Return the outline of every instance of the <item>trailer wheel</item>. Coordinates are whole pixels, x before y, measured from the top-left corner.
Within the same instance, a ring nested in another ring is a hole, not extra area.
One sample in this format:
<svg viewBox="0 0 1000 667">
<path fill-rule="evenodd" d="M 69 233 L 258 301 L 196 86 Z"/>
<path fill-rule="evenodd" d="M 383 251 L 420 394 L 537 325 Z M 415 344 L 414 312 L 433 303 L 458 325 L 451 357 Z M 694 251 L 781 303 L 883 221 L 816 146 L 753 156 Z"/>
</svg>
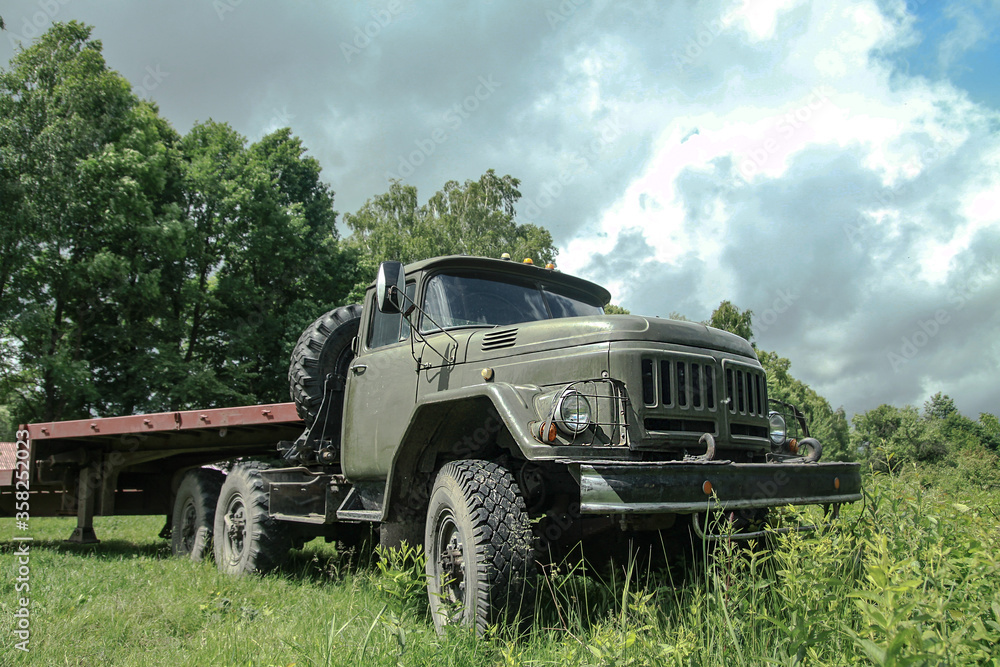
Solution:
<svg viewBox="0 0 1000 667">
<path fill-rule="evenodd" d="M 324 386 L 329 375 L 331 381 L 330 415 L 341 415 L 344 389 L 348 368 L 353 358 L 352 341 L 358 332 L 362 309 L 360 305 L 349 305 L 332 310 L 318 319 L 301 334 L 294 348 L 289 369 L 290 394 L 299 416 L 311 427 L 315 421 L 323 402 Z"/>
<path fill-rule="evenodd" d="M 173 507 L 171 526 L 171 551 L 176 556 L 186 556 L 197 562 L 211 555 L 216 506 L 225 477 L 222 472 L 214 469 L 199 468 L 186 472 L 179 486 Z"/>
<path fill-rule="evenodd" d="M 448 463 L 439 472 L 431 494 L 425 531 L 426 564 L 430 607 L 436 628 L 440 633 L 447 624 L 471 625 L 480 636 L 492 625 L 530 619 L 534 601 L 535 565 L 532 549 L 532 532 L 524 501 L 512 474 L 495 463 L 477 460 L 465 460 Z"/>
<path fill-rule="evenodd" d="M 292 537 L 287 526 L 269 516 L 267 489 L 258 471 L 268 466 L 257 463 L 242 463 L 233 468 L 222 487 L 215 515 L 215 532 L 214 549 L 215 559 L 220 571 L 231 574 L 265 573 L 277 567 L 287 556 L 292 544 Z"/>
</svg>

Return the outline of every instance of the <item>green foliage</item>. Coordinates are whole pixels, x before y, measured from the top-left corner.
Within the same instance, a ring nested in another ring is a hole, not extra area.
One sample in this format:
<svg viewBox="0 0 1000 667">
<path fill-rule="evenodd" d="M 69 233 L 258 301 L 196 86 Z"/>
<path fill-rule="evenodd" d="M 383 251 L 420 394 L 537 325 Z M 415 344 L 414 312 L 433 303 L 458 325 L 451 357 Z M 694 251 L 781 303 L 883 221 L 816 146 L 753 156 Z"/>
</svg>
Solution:
<svg viewBox="0 0 1000 667">
<path fill-rule="evenodd" d="M 538 264 L 554 261 L 557 251 L 547 230 L 532 224 L 518 224 L 515 220 L 515 206 L 521 195 L 518 189 L 519 180 L 508 175 L 500 177 L 491 169 L 477 181 L 467 180 L 463 185 L 451 180 L 422 206 L 418 204 L 416 187 L 393 181 L 388 192 L 370 199 L 355 214 L 345 214 L 344 221 L 351 230 L 347 246 L 358 249 L 365 269 L 363 275 L 372 277 L 379 262 L 390 260 L 407 263 L 439 255 L 464 254 L 499 258 L 506 251 L 514 259 L 530 257 Z M 368 281 L 358 287 L 363 290 Z"/>
<path fill-rule="evenodd" d="M 715 328 L 730 332 L 743 338 L 749 342 L 753 339 L 752 322 L 752 311 L 739 309 L 728 300 L 724 300 L 713 312 L 707 324 Z"/>
<path fill-rule="evenodd" d="M 390 598 L 392 610 L 398 615 L 409 613 L 424 613 L 428 607 L 426 564 L 426 557 L 420 544 L 415 547 L 403 541 L 400 547 L 387 549 L 380 545 L 376 546 L 377 568 L 381 576 L 376 582 L 377 589 Z"/>
<path fill-rule="evenodd" d="M 608 303 L 604 308 L 605 314 L 620 315 L 627 315 L 631 314 L 629 310 L 615 304 Z"/>
<path fill-rule="evenodd" d="M 410 592 L 422 576 L 416 559 L 397 549 L 380 569 L 358 570 L 337 565 L 345 557 L 318 540 L 295 553 L 281 572 L 262 577 L 229 578 L 211 564 L 171 558 L 167 544 L 155 537 L 161 517 L 96 517 L 100 545 L 67 547 L 60 542 L 73 526 L 69 518 L 33 518 L 31 664 L 78 664 L 99 658 L 106 664 L 146 665 L 152 651 L 160 664 L 321 665 L 724 665 L 993 664 L 1000 660 L 1000 542 L 995 511 L 1000 491 L 971 487 L 960 471 L 937 466 L 866 478 L 866 501 L 847 506 L 827 531 L 773 535 L 768 549 L 723 542 L 686 566 L 659 571 L 633 565 L 601 579 L 583 575 L 580 564 L 566 563 L 547 572 L 539 582 L 533 629 L 528 634 L 502 633 L 486 642 L 457 627 L 438 637 L 425 612 L 399 603 L 427 595 Z M 15 580 L 0 579 L 0 632 L 11 635 Z M 823 516 L 814 508 L 785 513 L 785 523 L 814 523 Z M 0 647 L 0 664 L 15 664 L 20 656 L 9 642 Z M 5 558 L 15 549 L 11 543 L 0 543 Z M 34 576 L 59 571 L 59 578 Z"/>
<path fill-rule="evenodd" d="M 15 421 L 8 407 L 0 404 L 0 442 L 14 442 L 18 424 Z"/>
<path fill-rule="evenodd" d="M 854 460 L 858 449 L 851 444 L 848 422 L 843 408 L 833 409 L 827 400 L 806 384 L 792 376 L 790 372 L 791 361 L 774 353 L 757 349 L 757 355 L 767 374 L 768 397 L 793 404 L 803 412 L 812 435 L 821 441 L 824 448 L 823 460 Z"/>
<path fill-rule="evenodd" d="M 950 397 L 937 391 L 924 405 L 924 414 L 929 419 L 945 419 L 958 412 L 954 402 Z"/>
<path fill-rule="evenodd" d="M 54 419 L 85 415 L 100 399 L 101 376 L 117 376 L 122 387 L 142 382 L 143 363 L 156 343 L 155 317 L 161 313 L 159 253 L 175 211 L 171 200 L 170 173 L 176 170 L 175 134 L 156 114 L 155 109 L 132 94 L 128 82 L 106 67 L 99 42 L 90 39 L 90 28 L 74 22 L 56 25 L 12 59 L 11 69 L 0 73 L 0 192 L 4 201 L 0 222 L 0 319 L 10 324 L 4 334 L 15 355 L 5 361 L 2 392 L 11 398 L 17 416 Z"/>
<path fill-rule="evenodd" d="M 320 166 L 288 129 L 276 131 L 252 145 L 226 125 L 210 121 L 196 126 L 181 139 L 152 105 L 139 99 L 121 76 L 108 68 L 88 26 L 72 22 L 55 25 L 0 72 L 0 283 L 0 403 L 8 403 L 18 421 L 53 420 L 225 404 L 279 401 L 287 398 L 286 371 L 290 351 L 302 329 L 324 311 L 343 303 L 360 276 L 355 251 L 342 249 L 337 238 L 332 190 L 320 180 Z"/>
<path fill-rule="evenodd" d="M 166 402 L 211 405 L 284 400 L 287 395 L 286 375 L 289 355 L 300 332 L 320 313 L 343 304 L 358 275 L 355 261 L 337 244 L 332 192 L 320 179 L 320 167 L 288 129 L 277 130 L 251 146 L 229 126 L 211 121 L 195 126 L 180 145 L 184 156 L 184 236 L 191 244 L 173 300 L 181 312 L 175 345 L 180 374 Z"/>
<path fill-rule="evenodd" d="M 904 465 L 918 463 L 938 463 L 953 468 L 960 466 L 957 457 L 964 452 L 1000 452 L 1000 435 L 996 430 L 997 420 L 994 415 L 983 413 L 977 423 L 961 414 L 950 397 L 937 392 L 925 405 L 923 416 L 912 405 L 899 408 L 885 404 L 853 417 L 852 446 L 860 452 L 877 471 L 897 471 Z"/>
</svg>

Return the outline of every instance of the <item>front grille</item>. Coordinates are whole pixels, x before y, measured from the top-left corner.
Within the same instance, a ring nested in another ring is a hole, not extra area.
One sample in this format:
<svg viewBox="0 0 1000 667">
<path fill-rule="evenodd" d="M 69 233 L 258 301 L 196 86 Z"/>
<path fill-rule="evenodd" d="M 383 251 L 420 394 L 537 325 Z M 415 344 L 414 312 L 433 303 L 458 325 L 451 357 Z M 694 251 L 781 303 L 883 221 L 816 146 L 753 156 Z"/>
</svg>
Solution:
<svg viewBox="0 0 1000 667">
<path fill-rule="evenodd" d="M 716 369 L 714 363 L 706 363 L 676 359 L 664 359 L 656 360 L 645 358 L 641 360 L 642 394 L 644 405 L 651 407 L 681 408 L 695 410 L 716 410 Z"/>
<path fill-rule="evenodd" d="M 725 364 L 725 376 L 727 403 L 731 414 L 745 415 L 755 417 L 767 417 L 766 379 L 763 371 L 734 364 Z"/>
</svg>

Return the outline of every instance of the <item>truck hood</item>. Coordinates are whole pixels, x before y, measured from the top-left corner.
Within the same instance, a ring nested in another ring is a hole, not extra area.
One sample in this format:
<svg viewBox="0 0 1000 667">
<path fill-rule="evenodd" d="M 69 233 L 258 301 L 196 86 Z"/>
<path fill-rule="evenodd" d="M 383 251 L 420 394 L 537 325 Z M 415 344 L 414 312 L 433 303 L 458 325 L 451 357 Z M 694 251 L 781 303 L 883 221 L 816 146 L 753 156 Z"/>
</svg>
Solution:
<svg viewBox="0 0 1000 667">
<path fill-rule="evenodd" d="M 682 321 L 626 315 L 606 315 L 598 317 L 580 317 L 535 321 L 477 331 L 469 337 L 466 361 L 484 360 L 513 355 L 603 342 L 624 341 L 666 343 L 713 350 L 742 356 L 756 360 L 755 351 L 746 340 L 733 334 L 697 323 Z"/>
</svg>

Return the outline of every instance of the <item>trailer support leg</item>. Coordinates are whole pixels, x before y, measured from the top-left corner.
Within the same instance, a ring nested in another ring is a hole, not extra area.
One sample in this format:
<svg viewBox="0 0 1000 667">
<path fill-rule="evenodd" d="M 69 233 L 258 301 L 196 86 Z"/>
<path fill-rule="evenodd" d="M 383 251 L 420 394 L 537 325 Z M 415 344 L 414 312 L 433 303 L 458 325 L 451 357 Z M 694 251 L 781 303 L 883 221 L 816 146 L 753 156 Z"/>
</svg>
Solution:
<svg viewBox="0 0 1000 667">
<path fill-rule="evenodd" d="M 93 527 L 93 522 L 95 498 L 98 491 L 99 477 L 99 470 L 97 466 L 93 466 L 80 469 L 78 488 L 77 510 L 78 524 L 66 542 L 82 544 L 95 544 L 101 542 L 96 537 Z"/>
</svg>

